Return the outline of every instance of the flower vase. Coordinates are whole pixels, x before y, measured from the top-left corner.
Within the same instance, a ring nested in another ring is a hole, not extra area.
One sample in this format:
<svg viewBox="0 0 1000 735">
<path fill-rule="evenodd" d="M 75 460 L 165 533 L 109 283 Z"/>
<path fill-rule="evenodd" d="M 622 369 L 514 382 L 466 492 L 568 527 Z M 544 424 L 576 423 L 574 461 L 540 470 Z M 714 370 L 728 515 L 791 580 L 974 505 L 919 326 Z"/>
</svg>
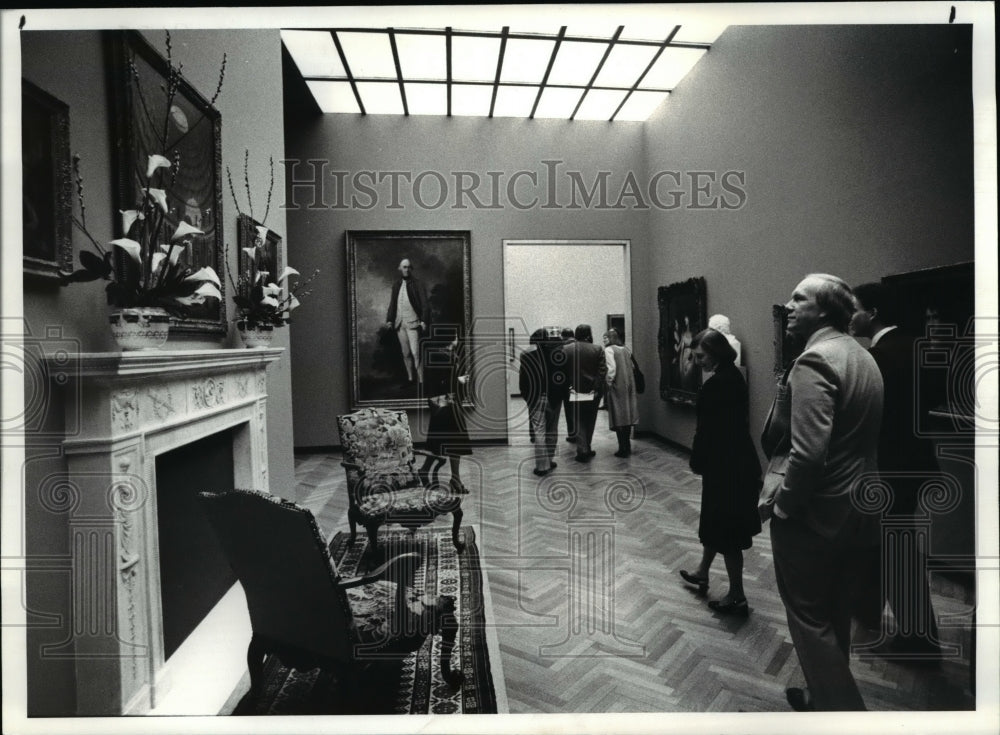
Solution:
<svg viewBox="0 0 1000 735">
<path fill-rule="evenodd" d="M 167 311 L 158 307 L 137 307 L 119 309 L 112 312 L 109 319 L 112 333 L 121 351 L 155 350 L 161 349 L 168 339 L 170 317 Z"/>
<path fill-rule="evenodd" d="M 246 348 L 266 348 L 270 346 L 274 335 L 274 329 L 273 325 L 268 325 L 250 324 L 243 320 L 237 321 L 237 327 Z"/>
</svg>

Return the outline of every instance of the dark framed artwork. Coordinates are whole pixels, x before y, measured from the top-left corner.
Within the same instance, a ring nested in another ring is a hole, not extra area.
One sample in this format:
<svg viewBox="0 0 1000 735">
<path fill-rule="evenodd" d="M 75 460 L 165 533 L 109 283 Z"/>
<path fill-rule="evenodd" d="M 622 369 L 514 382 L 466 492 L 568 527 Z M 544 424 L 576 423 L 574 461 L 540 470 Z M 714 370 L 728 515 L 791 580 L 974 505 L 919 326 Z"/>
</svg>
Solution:
<svg viewBox="0 0 1000 735">
<path fill-rule="evenodd" d="M 706 296 L 705 278 L 698 277 L 658 288 L 658 304 L 660 315 L 660 323 L 658 335 L 658 348 L 660 355 L 660 392 L 662 400 L 693 405 L 702 382 L 701 372 L 695 363 L 691 343 L 693 337 L 707 325 Z"/>
<path fill-rule="evenodd" d="M 988 335 L 977 335 L 974 325 L 975 307 L 975 270 L 973 261 L 886 276 L 881 281 L 893 298 L 898 312 L 900 330 L 916 338 L 914 359 L 917 381 L 916 431 L 923 436 L 974 432 L 977 412 L 976 381 L 982 371 L 977 369 L 977 349 L 996 337 Z"/>
<path fill-rule="evenodd" d="M 60 271 L 71 271 L 73 267 L 72 234 L 72 184 L 70 146 L 69 106 L 26 79 L 22 79 L 22 198 L 23 220 L 23 271 L 25 275 L 58 281 Z"/>
<path fill-rule="evenodd" d="M 606 317 L 607 330 L 615 329 L 621 339 L 622 343 L 624 344 L 626 340 L 625 325 L 625 314 L 607 314 Z"/>
<path fill-rule="evenodd" d="M 281 245 L 282 239 L 280 235 L 266 228 L 246 214 L 240 213 L 238 217 L 238 241 L 239 249 L 238 260 L 239 274 L 251 272 L 251 266 L 255 267 L 257 272 L 268 272 L 265 283 L 276 283 L 284 268 L 284 259 Z M 277 284 L 282 286 L 284 294 L 288 294 L 284 284 Z M 253 250 L 253 262 L 249 251 Z M 261 233 L 262 229 L 266 231 L 262 238 Z"/>
<path fill-rule="evenodd" d="M 772 308 L 773 338 L 774 357 L 773 370 L 775 377 L 780 377 L 784 371 L 801 353 L 805 342 L 800 338 L 787 332 L 788 311 L 783 305 L 775 304 Z"/>
<path fill-rule="evenodd" d="M 352 408 L 371 406 L 398 408 L 426 407 L 420 380 L 423 366 L 412 360 L 413 356 L 461 331 L 468 339 L 472 320 L 471 281 L 471 239 L 469 231 L 347 231 L 346 236 Z M 405 259 L 411 266 L 409 287 L 404 289 L 400 265 Z M 412 355 L 408 364 L 404 355 L 407 351 Z M 410 321 L 404 324 L 404 312 L 408 314 Z M 401 304 L 400 291 L 407 295 Z M 410 349 L 415 340 L 417 350 Z"/>
<path fill-rule="evenodd" d="M 153 154 L 163 155 L 174 163 L 165 186 L 167 201 L 167 224 L 171 231 L 183 220 L 205 233 L 195 236 L 191 246 L 182 256 L 193 271 L 208 265 L 220 275 L 224 273 L 224 240 L 222 210 L 221 115 L 204 96 L 182 77 L 178 79 L 177 91 L 168 110 L 165 91 L 169 70 L 168 62 L 136 31 L 110 31 L 109 35 L 115 114 L 114 134 L 118 189 L 116 203 L 117 210 L 135 209 L 144 189 L 148 157 Z M 226 280 L 220 277 L 223 298 L 192 307 L 188 314 L 172 326 L 172 331 L 226 333 Z"/>
</svg>

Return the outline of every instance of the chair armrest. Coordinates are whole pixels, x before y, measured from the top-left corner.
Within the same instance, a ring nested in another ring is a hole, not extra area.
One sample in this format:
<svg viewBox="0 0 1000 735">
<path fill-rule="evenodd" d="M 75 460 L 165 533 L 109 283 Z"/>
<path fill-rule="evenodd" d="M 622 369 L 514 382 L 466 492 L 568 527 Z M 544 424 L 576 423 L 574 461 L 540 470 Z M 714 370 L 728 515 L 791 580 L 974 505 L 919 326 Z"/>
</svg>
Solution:
<svg viewBox="0 0 1000 735">
<path fill-rule="evenodd" d="M 412 560 L 419 560 L 421 555 L 415 552 L 411 552 L 396 556 L 378 567 L 363 577 L 341 580 L 337 583 L 340 588 L 347 589 L 373 583 L 384 578 L 388 581 L 394 581 L 399 574 L 404 562 Z"/>
<path fill-rule="evenodd" d="M 422 449 L 414 448 L 413 451 L 414 454 L 438 459 L 442 460 L 446 460 L 447 458 L 443 456 Z"/>
<path fill-rule="evenodd" d="M 363 472 L 363 467 L 359 464 L 351 462 L 342 461 L 341 466 L 346 469 L 351 469 L 355 470 L 359 472 Z"/>
</svg>

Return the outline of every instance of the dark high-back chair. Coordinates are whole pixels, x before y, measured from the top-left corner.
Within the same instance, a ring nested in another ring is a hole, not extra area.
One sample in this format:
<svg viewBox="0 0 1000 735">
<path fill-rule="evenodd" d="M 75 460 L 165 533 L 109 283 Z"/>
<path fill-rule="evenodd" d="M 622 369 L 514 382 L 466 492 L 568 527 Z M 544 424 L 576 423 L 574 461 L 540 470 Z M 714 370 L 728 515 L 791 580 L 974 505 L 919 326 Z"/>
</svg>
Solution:
<svg viewBox="0 0 1000 735">
<path fill-rule="evenodd" d="M 353 543 L 359 522 L 366 530 L 372 552 L 378 549 L 377 533 L 380 526 L 390 522 L 412 529 L 431 523 L 437 516 L 449 513 L 453 514 L 452 539 L 457 550 L 462 551 L 465 545 L 460 539 L 460 528 L 463 515 L 460 496 L 453 493 L 446 484 L 438 482 L 436 475 L 445 458 L 413 447 L 407 414 L 403 411 L 373 408 L 364 408 L 354 413 L 338 416 L 338 429 L 343 452 L 349 498 L 348 519 Z M 422 478 L 414 466 L 417 454 L 434 459 L 432 474 Z"/>
<path fill-rule="evenodd" d="M 251 698 L 259 694 L 265 655 L 274 653 L 287 666 L 304 670 L 318 666 L 340 669 L 362 666 L 379 658 L 417 650 L 429 634 L 442 635 L 440 666 L 444 680 L 454 686 L 462 675 L 451 670 L 450 659 L 457 631 L 454 597 L 442 596 L 432 600 L 408 600 L 406 587 L 420 558 L 417 553 L 400 554 L 363 577 L 342 580 L 310 510 L 268 494 L 250 490 L 236 490 L 220 493 L 200 493 L 200 500 L 246 595 L 253 631 L 247 657 L 251 680 Z M 372 598 L 383 602 L 353 608 L 346 590 L 364 585 L 384 584 L 380 580 L 396 584 L 374 591 Z"/>
</svg>

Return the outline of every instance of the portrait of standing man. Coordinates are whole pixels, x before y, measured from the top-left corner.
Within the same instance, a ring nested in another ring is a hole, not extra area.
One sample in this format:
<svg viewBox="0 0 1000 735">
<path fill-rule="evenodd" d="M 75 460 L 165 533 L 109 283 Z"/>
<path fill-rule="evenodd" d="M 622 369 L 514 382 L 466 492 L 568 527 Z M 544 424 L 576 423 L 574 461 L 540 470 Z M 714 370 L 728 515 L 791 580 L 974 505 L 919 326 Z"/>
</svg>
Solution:
<svg viewBox="0 0 1000 735">
<path fill-rule="evenodd" d="M 393 285 L 386 317 L 386 326 L 394 330 L 398 340 L 407 377 L 407 388 L 423 381 L 423 369 L 420 348 L 420 341 L 427 327 L 429 319 L 429 304 L 426 290 L 422 282 L 413 275 L 413 268 L 409 259 L 405 258 L 398 265 L 400 277 Z"/>
</svg>

